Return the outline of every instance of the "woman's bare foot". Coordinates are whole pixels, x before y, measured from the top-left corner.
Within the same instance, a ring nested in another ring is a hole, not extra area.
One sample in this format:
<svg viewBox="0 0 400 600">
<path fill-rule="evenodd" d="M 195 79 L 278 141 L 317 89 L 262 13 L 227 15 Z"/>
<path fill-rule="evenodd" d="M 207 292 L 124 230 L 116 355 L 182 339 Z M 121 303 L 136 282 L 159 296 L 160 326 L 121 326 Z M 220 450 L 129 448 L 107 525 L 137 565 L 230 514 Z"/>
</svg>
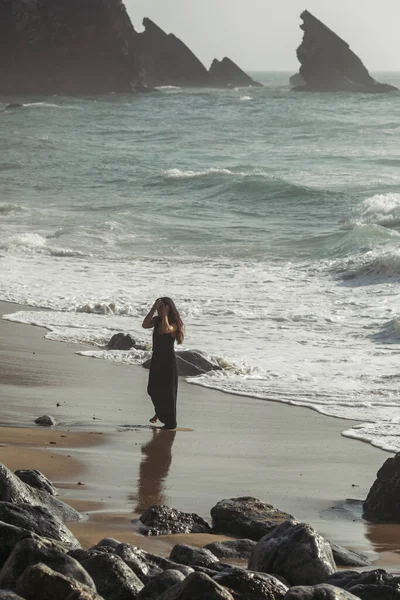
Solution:
<svg viewBox="0 0 400 600">
<path fill-rule="evenodd" d="M 153 423 L 157 423 L 158 419 L 157 415 L 154 415 L 149 421 L 149 422 L 155 424 Z"/>
</svg>

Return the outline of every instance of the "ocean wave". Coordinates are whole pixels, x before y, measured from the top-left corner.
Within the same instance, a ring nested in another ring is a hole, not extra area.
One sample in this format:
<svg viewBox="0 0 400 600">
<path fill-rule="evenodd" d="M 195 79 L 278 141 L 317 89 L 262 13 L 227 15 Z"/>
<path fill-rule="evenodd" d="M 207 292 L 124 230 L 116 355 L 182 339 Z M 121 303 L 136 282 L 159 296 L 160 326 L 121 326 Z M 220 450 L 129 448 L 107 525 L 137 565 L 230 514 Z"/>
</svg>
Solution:
<svg viewBox="0 0 400 600">
<path fill-rule="evenodd" d="M 194 179 L 213 176 L 220 175 L 244 175 L 244 173 L 236 173 L 230 170 L 225 168 L 212 167 L 201 171 L 192 171 L 194 170 L 183 171 L 179 169 L 172 169 L 168 170 L 164 173 L 164 177 L 168 180 L 177 180 Z"/>
<path fill-rule="evenodd" d="M 169 85 L 166 85 L 162 86 L 158 86 L 154 89 L 161 90 L 181 90 L 182 88 L 178 86 Z"/>
<path fill-rule="evenodd" d="M 373 283 L 384 280 L 400 280 L 400 248 L 394 248 L 392 249 L 376 250 L 358 254 L 357 256 L 349 258 L 343 261 L 335 261 L 330 264 L 329 268 L 335 275 L 341 277 L 344 281 L 353 280 L 360 284 L 366 284 Z"/>
<path fill-rule="evenodd" d="M 25 208 L 19 205 L 11 203 L 0 203 L 0 216 L 2 215 L 6 215 L 12 213 L 18 212 L 22 212 L 26 210 Z"/>
<path fill-rule="evenodd" d="M 14 252 L 26 254 L 36 254 L 45 255 L 62 258 L 81 258 L 89 256 L 89 255 L 77 250 L 48 246 L 46 238 L 36 233 L 25 233 L 9 237 L 5 241 L 0 244 L 0 249 L 6 252 Z"/>
<path fill-rule="evenodd" d="M 240 101 L 249 101 L 253 100 L 253 97 L 249 96 L 250 95 L 245 95 L 240 98 Z"/>
<path fill-rule="evenodd" d="M 344 229 L 350 229 L 359 225 L 370 224 L 374 224 L 389 228 L 393 228 L 400 227 L 400 193 L 389 193 L 385 194 L 378 194 L 366 199 L 353 209 L 350 215 L 341 219 L 341 227 Z"/>
</svg>

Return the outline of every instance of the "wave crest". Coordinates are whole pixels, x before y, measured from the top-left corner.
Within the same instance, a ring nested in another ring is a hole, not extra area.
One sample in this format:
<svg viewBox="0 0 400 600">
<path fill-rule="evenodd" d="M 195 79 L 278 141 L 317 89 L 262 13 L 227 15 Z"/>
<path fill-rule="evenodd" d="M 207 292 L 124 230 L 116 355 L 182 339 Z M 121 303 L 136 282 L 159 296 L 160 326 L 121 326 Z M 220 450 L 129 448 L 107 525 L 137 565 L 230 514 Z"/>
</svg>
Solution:
<svg viewBox="0 0 400 600">
<path fill-rule="evenodd" d="M 354 208 L 351 214 L 341 220 L 341 227 L 344 229 L 351 229 L 359 225 L 372 224 L 376 224 L 383 227 L 392 228 L 400 227 L 400 193 L 389 193 L 387 194 L 378 194 L 366 199 L 360 204 Z"/>
</svg>

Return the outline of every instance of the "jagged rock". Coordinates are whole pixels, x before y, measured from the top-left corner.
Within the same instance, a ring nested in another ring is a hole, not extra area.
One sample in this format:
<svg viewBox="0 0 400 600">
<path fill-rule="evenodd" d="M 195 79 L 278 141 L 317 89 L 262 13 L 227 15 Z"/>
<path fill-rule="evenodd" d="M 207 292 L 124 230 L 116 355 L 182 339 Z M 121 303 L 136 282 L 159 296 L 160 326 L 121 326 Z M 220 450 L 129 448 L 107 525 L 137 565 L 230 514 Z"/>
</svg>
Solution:
<svg viewBox="0 0 400 600">
<path fill-rule="evenodd" d="M 80 589 L 82 590 L 76 590 L 71 593 L 66 599 L 67 600 L 104 600 L 103 598 L 96 593 L 94 594 L 93 592 L 86 590 Z M 54 600 L 53 598 L 50 600 Z"/>
<path fill-rule="evenodd" d="M 220 564 L 217 557 L 212 554 L 212 552 L 203 548 L 198 548 L 183 544 L 176 544 L 172 549 L 169 557 L 172 561 L 189 566 L 201 566 L 212 570 L 219 566 Z"/>
<path fill-rule="evenodd" d="M 105 600 L 135 600 L 138 594 L 144 586 L 142 582 L 120 557 L 114 554 L 98 554 L 80 562 L 84 568 L 92 578 L 95 583 L 97 591 L 100 595 L 104 596 Z"/>
<path fill-rule="evenodd" d="M 138 600 L 156 600 L 161 594 L 175 585 L 181 583 L 185 580 L 185 576 L 180 572 L 176 570 L 166 570 L 152 578 L 138 594 Z"/>
<path fill-rule="evenodd" d="M 304 33 L 303 40 L 297 51 L 297 57 L 301 64 L 300 74 L 304 81 L 304 85 L 297 85 L 294 89 L 299 91 L 316 92 L 330 92 L 343 91 L 369 93 L 382 93 L 397 90 L 394 86 L 377 82 L 370 75 L 360 59 L 354 54 L 347 43 L 308 11 L 304 11 L 300 16 L 304 23 L 300 26 Z"/>
<path fill-rule="evenodd" d="M 143 21 L 144 31 L 138 35 L 141 55 L 141 62 L 146 75 L 147 84 L 151 87 L 166 86 L 206 86 L 211 85 L 211 78 L 206 68 L 187 46 L 173 34 L 167 34 L 150 19 L 146 18 Z"/>
<path fill-rule="evenodd" d="M 9 589 L 15 589 L 16 583 L 19 578 L 28 567 L 41 563 L 55 571 L 84 584 L 91 589 L 95 589 L 95 586 L 91 578 L 78 561 L 69 556 L 49 540 L 44 540 L 25 539 L 16 544 L 0 572 L 0 588 Z"/>
<path fill-rule="evenodd" d="M 20 505 L 36 507 L 42 507 L 49 510 L 55 516 L 59 518 L 64 522 L 78 520 L 82 518 L 80 513 L 63 502 L 55 498 L 50 494 L 42 490 L 36 489 L 26 484 L 2 464 L 0 464 L 0 501 Z"/>
<path fill-rule="evenodd" d="M 217 85 L 229 87 L 249 87 L 247 86 L 263 87 L 262 84 L 254 80 L 229 58 L 225 56 L 221 61 L 214 59 L 211 65 L 209 72 L 211 76 L 215 81 Z"/>
<path fill-rule="evenodd" d="M 39 425 L 44 426 L 48 426 L 48 427 L 57 425 L 55 418 L 49 415 L 44 415 L 44 416 L 37 418 L 34 422 Z"/>
<path fill-rule="evenodd" d="M 337 566 L 350 566 L 361 567 L 370 566 L 372 562 L 367 555 L 359 553 L 349 550 L 334 543 L 330 542 L 331 547 L 334 559 Z"/>
<path fill-rule="evenodd" d="M 135 346 L 135 342 L 129 334 L 117 333 L 112 336 L 106 347 L 109 350 L 128 350 Z"/>
<path fill-rule="evenodd" d="M 252 600 L 283 600 L 283 599 L 289 587 L 273 576 L 261 573 L 252 572 L 239 568 L 233 568 L 228 571 L 218 574 L 213 577 L 214 581 L 234 592 L 243 600 L 249 598 Z"/>
<path fill-rule="evenodd" d="M 0 95 L 71 95 L 115 93 L 128 93 L 143 85 L 143 77 L 140 66 L 138 37 L 133 27 L 122 0 L 43 0 L 39 2 L 32 0 L 0 0 Z"/>
<path fill-rule="evenodd" d="M 9 590 L 0 590 L 0 600 L 25 600 L 20 596 Z"/>
<path fill-rule="evenodd" d="M 360 573 L 354 571 L 343 571 L 335 573 L 326 579 L 326 583 L 345 590 L 364 600 L 400 600 L 400 577 L 396 577 L 381 569 L 377 569 Z"/>
<path fill-rule="evenodd" d="M 203 573 L 198 573 L 196 572 L 189 576 L 181 583 L 174 586 L 166 591 L 158 597 L 158 600 L 233 600 L 233 596 L 225 588 L 221 586 L 207 575 Z"/>
<path fill-rule="evenodd" d="M 199 351 L 176 351 L 176 356 L 178 375 L 184 377 L 193 377 L 215 370 L 222 370 L 222 368 L 215 362 L 211 360 Z M 151 358 L 143 363 L 143 368 L 150 369 Z"/>
<path fill-rule="evenodd" d="M 104 538 L 98 542 L 94 547 L 95 548 L 108 547 L 113 548 L 117 548 L 121 543 L 121 542 L 113 538 Z"/>
<path fill-rule="evenodd" d="M 59 494 L 56 489 L 53 485 L 40 471 L 36 470 L 18 470 L 14 473 L 20 480 L 32 487 L 43 490 L 49 494 L 55 496 Z"/>
<path fill-rule="evenodd" d="M 394 457 L 388 458 L 378 472 L 376 480 L 369 491 L 367 498 L 363 505 L 363 515 L 365 519 L 374 522 L 379 522 L 400 523 L 400 453 L 397 453 Z"/>
<path fill-rule="evenodd" d="M 283 600 L 358 600 L 358 597 L 348 592 L 327 584 L 318 584 L 320 585 L 309 587 L 311 586 L 300 586 L 292 587 L 285 596 Z M 374 599 L 378 600 L 378 598 Z"/>
<path fill-rule="evenodd" d="M 291 585 L 316 585 L 326 581 L 329 576 L 337 570 L 335 565 L 330 544 L 323 538 L 309 525 L 290 520 L 283 523 L 259 541 L 250 558 L 248 565 L 249 570 L 259 571 L 283 576 Z"/>
<path fill-rule="evenodd" d="M 26 505 L 16 505 L 5 502 L 0 502 L 0 520 L 6 523 L 33 533 L 41 537 L 60 541 L 70 545 L 70 547 L 74 548 L 81 547 L 78 541 L 62 522 L 59 518 L 43 507 Z"/>
<path fill-rule="evenodd" d="M 250 538 L 252 540 L 258 541 L 278 525 L 289 519 L 293 519 L 293 516 L 280 510 L 253 497 L 238 497 L 240 498 L 226 499 L 219 502 L 211 509 L 211 515 L 213 522 L 213 532 Z"/>
<path fill-rule="evenodd" d="M 247 539 L 240 539 L 238 540 L 231 540 L 219 542 L 212 542 L 203 547 L 209 550 L 218 558 L 233 559 L 247 559 L 250 557 L 251 553 L 256 545 L 255 541 Z"/>
<path fill-rule="evenodd" d="M 139 548 L 125 544 L 121 544 L 116 547 L 114 551 L 137 576 L 141 580 L 143 584 L 147 584 L 150 580 L 163 572 L 163 569 L 148 559 L 147 553 Z"/>
<path fill-rule="evenodd" d="M 67 600 L 74 593 L 76 598 L 80 598 L 75 593 L 85 592 L 87 600 L 103 600 L 95 591 L 87 587 L 83 584 L 54 571 L 45 565 L 41 564 L 37 564 L 28 568 L 18 580 L 16 588 L 16 592 L 22 596 L 26 600 Z"/>
<path fill-rule="evenodd" d="M 0 521 L 0 569 L 3 566 L 15 545 L 20 541 L 24 539 L 42 539 L 35 534 L 25 529 Z"/>
<path fill-rule="evenodd" d="M 195 513 L 185 513 L 164 505 L 153 505 L 144 511 L 140 518 L 140 522 L 148 528 L 143 530 L 144 535 L 167 535 L 175 533 L 211 533 L 211 529 L 207 522 Z"/>
</svg>

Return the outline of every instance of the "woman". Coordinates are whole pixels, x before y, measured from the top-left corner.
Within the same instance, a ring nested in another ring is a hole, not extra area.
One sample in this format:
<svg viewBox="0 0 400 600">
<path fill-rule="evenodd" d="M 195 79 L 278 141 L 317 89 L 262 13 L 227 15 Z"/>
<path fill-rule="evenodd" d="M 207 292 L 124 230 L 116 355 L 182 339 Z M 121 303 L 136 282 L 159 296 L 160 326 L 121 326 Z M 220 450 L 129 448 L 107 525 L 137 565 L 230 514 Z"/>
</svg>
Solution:
<svg viewBox="0 0 400 600">
<path fill-rule="evenodd" d="M 155 409 L 155 415 L 150 419 L 150 423 L 156 423 L 159 419 L 164 425 L 163 429 L 173 429 L 177 428 L 176 413 L 176 408 L 178 381 L 178 375 L 174 347 L 175 339 L 178 344 L 182 344 L 184 337 L 184 327 L 178 311 L 172 299 L 167 297 L 163 297 L 156 300 L 152 308 L 145 318 L 142 325 L 146 329 L 153 328 L 153 349 L 147 391 L 151 398 Z"/>
</svg>

